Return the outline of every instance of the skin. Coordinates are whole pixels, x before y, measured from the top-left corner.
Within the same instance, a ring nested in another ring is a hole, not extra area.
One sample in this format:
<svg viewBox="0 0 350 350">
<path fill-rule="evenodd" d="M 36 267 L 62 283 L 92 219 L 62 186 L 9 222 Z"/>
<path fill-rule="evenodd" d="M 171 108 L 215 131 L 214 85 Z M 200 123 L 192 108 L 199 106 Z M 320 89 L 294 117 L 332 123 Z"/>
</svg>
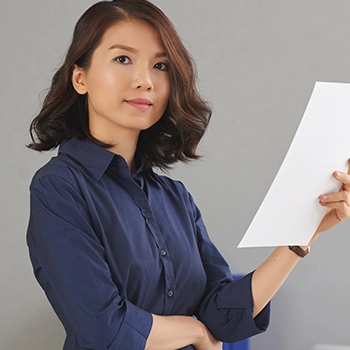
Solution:
<svg viewBox="0 0 350 350">
<path fill-rule="evenodd" d="M 96 139 L 116 145 L 109 150 L 124 157 L 129 166 L 131 174 L 136 170 L 135 157 L 136 145 L 141 131 L 150 127 L 160 119 L 167 105 L 170 92 L 170 81 L 167 68 L 168 62 L 163 45 L 156 31 L 147 24 L 140 21 L 120 21 L 107 30 L 98 46 L 93 54 L 91 64 L 87 70 L 74 66 L 72 77 L 73 86 L 79 94 L 86 94 L 88 99 L 89 120 L 90 132 Z M 153 315 L 153 325 L 146 344 L 146 350 L 174 350 L 191 344 L 198 350 L 219 350 L 223 344 L 212 336 L 204 324 L 190 316 L 165 316 Z M 297 255 L 286 247 L 278 247 L 254 273 L 252 280 L 252 290 L 254 302 L 253 318 L 264 308 L 281 286 L 300 259 Z M 336 172 L 332 175 L 343 184 L 339 192 L 319 196 L 320 205 L 330 208 L 311 240 L 309 246 L 318 238 L 321 232 L 328 230 L 350 216 L 350 175 L 342 172 Z M 127 102 L 136 98 L 142 98 L 150 100 L 152 105 L 143 111 Z"/>
<path fill-rule="evenodd" d="M 116 145 L 110 151 L 122 155 L 129 165 L 132 172 L 135 168 L 134 156 L 140 132 L 152 126 L 161 118 L 167 105 L 170 93 L 170 81 L 168 71 L 168 62 L 163 45 L 157 33 L 148 25 L 140 21 L 123 21 L 114 25 L 105 32 L 102 41 L 93 54 L 90 66 L 86 71 L 75 65 L 72 76 L 73 86 L 79 94 L 87 94 L 89 115 L 89 125 L 91 134 L 96 138 L 105 142 Z M 137 98 L 148 99 L 152 104 L 147 110 L 140 110 L 126 102 Z"/>
</svg>

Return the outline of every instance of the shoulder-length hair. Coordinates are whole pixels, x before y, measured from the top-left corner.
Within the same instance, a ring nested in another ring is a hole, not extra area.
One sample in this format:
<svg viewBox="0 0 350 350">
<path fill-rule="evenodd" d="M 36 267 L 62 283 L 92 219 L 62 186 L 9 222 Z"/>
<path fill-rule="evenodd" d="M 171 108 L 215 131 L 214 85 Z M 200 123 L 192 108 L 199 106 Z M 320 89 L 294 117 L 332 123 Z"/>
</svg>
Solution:
<svg viewBox="0 0 350 350">
<path fill-rule="evenodd" d="M 163 115 L 157 123 L 148 129 L 141 131 L 136 151 L 145 158 L 147 167 L 156 166 L 164 170 L 177 161 L 187 161 L 199 158 L 196 152 L 198 144 L 204 133 L 212 113 L 208 103 L 202 99 L 196 87 L 196 71 L 192 58 L 184 46 L 172 23 L 161 10 L 147 0 L 117 0 L 99 2 L 90 7 L 81 17 L 77 23 L 73 35 L 72 41 L 63 64 L 54 75 L 48 92 L 45 98 L 40 113 L 35 117 L 30 126 L 30 134 L 32 141 L 27 147 L 39 151 L 45 151 L 55 149 L 63 140 L 75 137 L 91 141 L 103 147 L 108 148 L 112 146 L 94 138 L 91 134 L 89 128 L 87 99 L 86 95 L 79 95 L 72 86 L 71 78 L 74 65 L 88 70 L 95 49 L 99 45 L 106 30 L 119 21 L 132 20 L 140 20 L 149 24 L 157 31 L 165 48 L 166 54 L 169 60 L 169 70 L 171 89 L 168 105 Z"/>
</svg>

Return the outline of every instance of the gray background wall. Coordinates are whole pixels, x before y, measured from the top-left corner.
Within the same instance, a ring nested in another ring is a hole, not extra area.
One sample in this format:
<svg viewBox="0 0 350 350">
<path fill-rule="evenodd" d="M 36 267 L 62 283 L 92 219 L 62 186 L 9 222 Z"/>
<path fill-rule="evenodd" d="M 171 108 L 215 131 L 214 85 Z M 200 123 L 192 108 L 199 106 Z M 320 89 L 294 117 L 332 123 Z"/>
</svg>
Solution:
<svg viewBox="0 0 350 350">
<path fill-rule="evenodd" d="M 242 1 L 234 0 L 157 0 L 156 2 L 174 22 L 186 45 L 193 54 L 198 65 L 200 90 L 212 103 L 214 110 L 213 121 L 200 147 L 205 159 L 190 166 L 178 166 L 171 176 L 185 181 L 201 209 L 212 238 L 229 262 L 234 273 L 246 273 L 257 267 L 270 254 L 271 248 L 245 249 L 239 251 L 236 247 L 270 185 L 281 163 L 304 111 L 315 81 L 329 81 L 350 82 L 350 2 L 346 0 L 246 0 Z M 64 332 L 32 275 L 25 242 L 25 233 L 28 216 L 28 186 L 33 173 L 53 155 L 42 155 L 26 149 L 29 122 L 39 109 L 41 91 L 47 88 L 53 73 L 61 61 L 69 42 L 74 25 L 82 12 L 94 2 L 89 0 L 31 1 L 18 0 L 11 2 L 0 0 L 1 139 L 1 196 L 0 211 L 2 243 L 0 247 L 0 350 L 58 350 L 62 348 Z M 309 350 L 316 343 L 350 344 L 349 323 L 350 302 L 349 297 L 350 285 L 348 275 L 350 238 L 349 233 L 350 223 L 346 222 L 331 232 L 324 234 L 314 246 L 310 255 L 297 267 L 273 301 L 272 322 L 268 333 L 251 339 L 252 350 Z"/>
</svg>

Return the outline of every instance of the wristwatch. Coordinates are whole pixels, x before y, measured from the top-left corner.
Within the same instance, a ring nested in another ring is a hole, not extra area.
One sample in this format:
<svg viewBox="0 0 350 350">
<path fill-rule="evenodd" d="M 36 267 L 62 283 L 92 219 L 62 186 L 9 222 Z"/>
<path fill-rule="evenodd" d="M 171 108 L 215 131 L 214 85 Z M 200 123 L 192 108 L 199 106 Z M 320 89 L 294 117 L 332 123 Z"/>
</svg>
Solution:
<svg viewBox="0 0 350 350">
<path fill-rule="evenodd" d="M 289 249 L 299 256 L 299 257 L 304 258 L 310 251 L 310 246 L 308 246 L 306 250 L 303 249 L 299 246 L 289 246 Z"/>
</svg>

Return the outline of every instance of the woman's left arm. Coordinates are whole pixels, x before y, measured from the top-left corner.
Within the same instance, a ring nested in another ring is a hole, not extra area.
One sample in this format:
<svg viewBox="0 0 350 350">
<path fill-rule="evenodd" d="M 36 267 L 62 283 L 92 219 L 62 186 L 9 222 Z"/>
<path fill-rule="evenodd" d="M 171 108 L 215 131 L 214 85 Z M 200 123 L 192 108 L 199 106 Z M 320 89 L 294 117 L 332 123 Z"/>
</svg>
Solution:
<svg viewBox="0 0 350 350">
<path fill-rule="evenodd" d="M 254 303 L 254 318 L 264 308 L 281 286 L 300 259 L 301 258 L 287 247 L 278 247 L 261 266 L 257 268 L 252 277 L 252 291 Z M 320 203 L 323 206 L 329 208 L 327 212 L 308 245 L 300 248 L 305 250 L 317 239 L 321 232 L 327 231 L 341 222 L 350 217 L 350 167 L 347 174 L 339 171 L 334 172 L 333 176 L 343 184 L 339 192 L 326 194 L 319 197 Z"/>
</svg>

